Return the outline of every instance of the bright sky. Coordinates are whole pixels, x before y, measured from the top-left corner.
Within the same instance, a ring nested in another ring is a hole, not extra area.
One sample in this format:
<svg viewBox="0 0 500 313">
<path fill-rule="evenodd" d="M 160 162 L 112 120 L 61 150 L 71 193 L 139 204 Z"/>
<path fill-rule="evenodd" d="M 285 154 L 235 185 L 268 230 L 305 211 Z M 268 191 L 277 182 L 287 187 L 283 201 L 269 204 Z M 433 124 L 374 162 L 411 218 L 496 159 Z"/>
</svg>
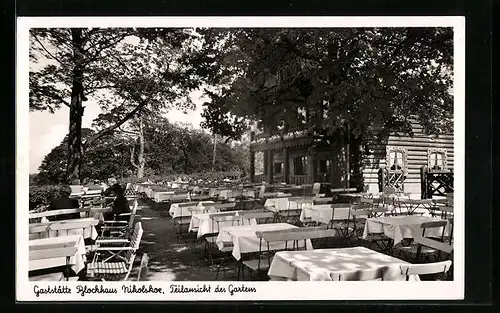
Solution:
<svg viewBox="0 0 500 313">
<path fill-rule="evenodd" d="M 30 144 L 30 150 L 29 154 L 30 160 L 30 173 L 37 173 L 40 165 L 44 157 L 55 147 L 59 145 L 68 132 L 69 128 L 69 108 L 64 106 L 53 114 L 46 112 L 30 112 L 29 118 Z M 197 105 L 197 109 L 186 114 L 178 110 L 172 110 L 167 114 L 167 118 L 172 122 L 181 122 L 190 124 L 196 128 L 200 128 L 202 105 L 201 92 L 197 91 L 191 93 L 191 99 Z M 97 117 L 100 112 L 99 106 L 90 100 L 84 103 L 86 107 L 82 123 L 84 128 L 91 127 L 92 121 Z"/>
</svg>

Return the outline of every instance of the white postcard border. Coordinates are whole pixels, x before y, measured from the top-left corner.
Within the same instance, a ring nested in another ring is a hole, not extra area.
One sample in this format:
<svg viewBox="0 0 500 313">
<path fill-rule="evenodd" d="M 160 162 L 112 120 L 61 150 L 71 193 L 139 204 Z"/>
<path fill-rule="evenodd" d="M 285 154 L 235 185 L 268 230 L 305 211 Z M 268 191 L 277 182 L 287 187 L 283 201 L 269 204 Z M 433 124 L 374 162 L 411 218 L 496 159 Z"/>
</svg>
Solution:
<svg viewBox="0 0 500 313">
<path fill-rule="evenodd" d="M 465 188 L 465 17 L 454 16 L 410 17 L 382 17 L 377 17 L 17 17 L 16 66 L 17 99 L 16 112 L 16 300 L 21 301 L 159 301 L 284 300 L 459 300 L 464 298 L 465 226 L 464 202 Z M 58 27 L 97 27 L 105 27 L 375 27 L 454 27 L 454 158 L 455 218 L 454 281 L 424 282 L 335 282 L 141 282 L 71 282 L 61 283 L 39 282 L 28 282 L 28 236 L 29 146 L 29 83 L 28 32 L 30 28 L 39 27 L 47 28 Z M 204 285 L 211 287 L 211 292 L 199 293 L 170 293 L 171 285 L 182 285 L 186 288 Z M 136 287 L 145 286 L 145 290 L 152 288 L 161 288 L 165 293 L 124 293 L 122 287 L 136 284 Z M 72 290 L 72 294 L 40 294 L 36 297 L 36 290 L 58 286 L 66 287 Z M 87 293 L 82 297 L 77 288 L 87 288 L 87 292 L 96 288 L 116 289 L 118 293 Z M 228 288 L 247 287 L 247 291 L 230 293 Z M 214 292 L 217 285 L 226 288 L 226 292 Z M 255 288 L 255 293 L 249 290 Z"/>
</svg>

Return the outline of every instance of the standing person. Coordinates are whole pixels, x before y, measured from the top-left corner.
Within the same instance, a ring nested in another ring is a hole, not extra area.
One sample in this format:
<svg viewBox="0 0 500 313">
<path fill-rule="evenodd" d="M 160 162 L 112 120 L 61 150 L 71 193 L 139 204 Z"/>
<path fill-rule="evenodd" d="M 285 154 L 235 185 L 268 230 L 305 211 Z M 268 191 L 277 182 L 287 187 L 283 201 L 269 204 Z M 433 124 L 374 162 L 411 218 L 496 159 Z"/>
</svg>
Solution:
<svg viewBox="0 0 500 313">
<path fill-rule="evenodd" d="M 52 200 L 49 209 L 50 210 L 76 209 L 80 207 L 78 200 L 69 198 L 71 194 L 71 189 L 68 185 L 63 185 L 58 191 L 58 197 Z M 66 214 L 52 217 L 51 220 L 58 221 L 56 220 L 74 219 L 81 218 L 80 213 L 72 213 L 70 214 Z"/>
</svg>

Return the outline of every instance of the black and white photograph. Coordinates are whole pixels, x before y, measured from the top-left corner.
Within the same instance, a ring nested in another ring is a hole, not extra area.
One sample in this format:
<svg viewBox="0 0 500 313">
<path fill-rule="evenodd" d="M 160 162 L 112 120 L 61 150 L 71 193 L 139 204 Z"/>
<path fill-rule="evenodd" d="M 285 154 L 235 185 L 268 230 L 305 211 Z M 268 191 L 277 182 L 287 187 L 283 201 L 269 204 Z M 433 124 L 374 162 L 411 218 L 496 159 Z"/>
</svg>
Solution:
<svg viewBox="0 0 500 313">
<path fill-rule="evenodd" d="M 94 300 L 237 300 L 464 299 L 464 142 L 465 20 L 460 17 L 301 17 L 82 18 L 22 18 L 18 19 L 17 83 L 17 155 L 16 274 L 19 301 Z"/>
</svg>

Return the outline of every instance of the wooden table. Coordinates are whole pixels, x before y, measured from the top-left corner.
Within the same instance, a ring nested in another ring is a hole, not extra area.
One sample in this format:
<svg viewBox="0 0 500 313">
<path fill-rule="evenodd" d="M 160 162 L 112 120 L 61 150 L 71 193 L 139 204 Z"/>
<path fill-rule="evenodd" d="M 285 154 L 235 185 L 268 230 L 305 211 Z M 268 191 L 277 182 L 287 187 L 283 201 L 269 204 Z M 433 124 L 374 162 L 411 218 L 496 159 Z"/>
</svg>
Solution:
<svg viewBox="0 0 500 313">
<path fill-rule="evenodd" d="M 31 271 L 62 266 L 70 266 L 76 274 L 77 273 L 85 268 L 85 257 L 86 253 L 83 236 L 79 235 L 73 235 L 71 236 L 58 237 L 30 240 L 29 243 L 29 270 Z"/>
</svg>

